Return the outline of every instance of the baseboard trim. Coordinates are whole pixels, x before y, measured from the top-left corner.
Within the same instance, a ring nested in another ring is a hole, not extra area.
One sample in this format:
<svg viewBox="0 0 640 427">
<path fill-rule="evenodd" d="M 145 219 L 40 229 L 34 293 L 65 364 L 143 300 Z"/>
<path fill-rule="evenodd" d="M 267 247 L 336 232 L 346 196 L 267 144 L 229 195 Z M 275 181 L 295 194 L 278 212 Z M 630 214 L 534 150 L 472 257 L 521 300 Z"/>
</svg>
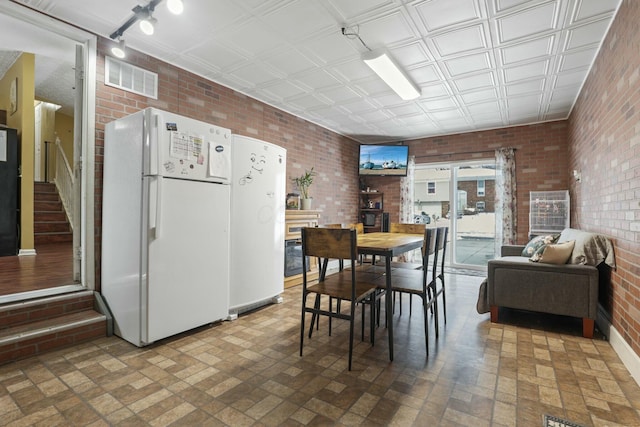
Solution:
<svg viewBox="0 0 640 427">
<path fill-rule="evenodd" d="M 625 341 L 623 337 L 611 323 L 600 305 L 598 316 L 598 323 L 603 333 L 607 336 L 612 347 L 638 385 L 640 386 L 640 356 L 634 352 L 630 345 Z"/>
<path fill-rule="evenodd" d="M 36 254 L 36 250 L 34 249 L 19 249 L 18 257 L 19 256 L 35 256 Z"/>
</svg>

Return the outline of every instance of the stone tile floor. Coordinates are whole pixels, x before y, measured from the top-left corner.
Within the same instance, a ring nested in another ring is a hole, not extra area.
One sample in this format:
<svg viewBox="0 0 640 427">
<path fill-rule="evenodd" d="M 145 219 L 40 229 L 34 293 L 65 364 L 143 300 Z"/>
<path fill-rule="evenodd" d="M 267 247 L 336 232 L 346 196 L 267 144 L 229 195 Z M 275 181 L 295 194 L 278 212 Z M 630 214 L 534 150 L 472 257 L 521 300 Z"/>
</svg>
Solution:
<svg viewBox="0 0 640 427">
<path fill-rule="evenodd" d="M 386 330 L 382 325 L 376 332 L 376 346 L 356 340 L 353 371 L 347 371 L 347 323 L 335 321 L 333 335 L 328 337 L 326 318 L 311 340 L 306 338 L 303 357 L 299 357 L 300 288 L 285 290 L 283 304 L 270 306 L 242 316 L 238 320 L 201 328 L 141 349 L 115 337 L 98 339 L 85 344 L 0 367 L 0 425 L 108 425 L 317 426 L 321 425 L 406 426 L 541 426 L 545 413 L 586 426 L 640 426 L 640 390 L 607 341 L 582 339 L 580 320 L 511 311 L 501 311 L 502 324 L 490 324 L 488 314 L 480 315 L 474 310 L 481 277 L 447 275 L 448 323 L 440 323 L 440 336 L 436 342 L 431 321 L 430 356 L 425 358 L 423 324 L 417 298 L 413 303 L 414 312 L 410 317 L 405 295 L 402 315 L 395 313 L 395 360 L 389 363 Z"/>
</svg>

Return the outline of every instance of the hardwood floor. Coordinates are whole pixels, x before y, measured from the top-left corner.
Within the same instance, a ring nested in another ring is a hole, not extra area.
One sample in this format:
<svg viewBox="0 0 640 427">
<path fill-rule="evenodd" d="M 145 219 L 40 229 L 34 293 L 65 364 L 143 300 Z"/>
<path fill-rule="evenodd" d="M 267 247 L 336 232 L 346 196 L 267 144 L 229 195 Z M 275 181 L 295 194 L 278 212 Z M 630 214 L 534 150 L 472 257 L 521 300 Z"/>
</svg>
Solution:
<svg viewBox="0 0 640 427">
<path fill-rule="evenodd" d="M 36 249 L 37 255 L 33 256 L 10 256 L 0 257 L 0 296 L 55 287 L 65 285 L 73 284 L 73 265 L 72 242 L 40 244 Z"/>
</svg>

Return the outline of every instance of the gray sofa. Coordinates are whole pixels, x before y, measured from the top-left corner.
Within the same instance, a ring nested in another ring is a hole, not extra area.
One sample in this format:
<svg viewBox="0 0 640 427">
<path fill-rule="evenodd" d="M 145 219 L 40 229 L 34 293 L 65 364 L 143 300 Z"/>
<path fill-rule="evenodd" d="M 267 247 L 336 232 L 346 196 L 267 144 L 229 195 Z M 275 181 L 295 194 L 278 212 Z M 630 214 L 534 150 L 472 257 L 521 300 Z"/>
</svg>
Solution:
<svg viewBox="0 0 640 427">
<path fill-rule="evenodd" d="M 583 337 L 593 338 L 594 322 L 597 316 L 599 272 L 597 266 L 603 263 L 615 269 L 613 247 L 609 239 L 604 236 L 575 229 L 567 228 L 561 234 L 558 243 L 572 241 L 576 241 L 572 253 L 566 264 L 551 264 L 530 261 L 529 257 L 522 256 L 523 246 L 510 245 L 502 247 L 501 257 L 488 262 L 487 301 L 490 309 L 492 322 L 498 322 L 499 307 L 504 307 L 583 318 Z"/>
</svg>

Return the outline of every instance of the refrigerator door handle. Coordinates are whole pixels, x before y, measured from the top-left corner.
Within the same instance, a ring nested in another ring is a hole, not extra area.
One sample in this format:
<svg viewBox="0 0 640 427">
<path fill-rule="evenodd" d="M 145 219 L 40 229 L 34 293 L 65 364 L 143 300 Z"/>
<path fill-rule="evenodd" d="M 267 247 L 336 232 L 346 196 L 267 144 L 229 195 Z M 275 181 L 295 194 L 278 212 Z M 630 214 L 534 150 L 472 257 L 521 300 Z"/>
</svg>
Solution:
<svg viewBox="0 0 640 427">
<path fill-rule="evenodd" d="M 149 226 L 150 230 L 154 230 L 154 238 L 159 240 L 161 233 L 161 228 L 162 196 L 162 184 L 163 178 L 159 176 L 155 176 L 150 178 L 155 180 L 156 200 L 155 205 L 151 204 L 149 208 Z"/>
<path fill-rule="evenodd" d="M 159 114 L 152 114 L 149 126 L 150 128 L 148 133 L 149 141 L 149 175 L 157 175 L 159 170 L 160 157 L 159 148 Z"/>
</svg>

